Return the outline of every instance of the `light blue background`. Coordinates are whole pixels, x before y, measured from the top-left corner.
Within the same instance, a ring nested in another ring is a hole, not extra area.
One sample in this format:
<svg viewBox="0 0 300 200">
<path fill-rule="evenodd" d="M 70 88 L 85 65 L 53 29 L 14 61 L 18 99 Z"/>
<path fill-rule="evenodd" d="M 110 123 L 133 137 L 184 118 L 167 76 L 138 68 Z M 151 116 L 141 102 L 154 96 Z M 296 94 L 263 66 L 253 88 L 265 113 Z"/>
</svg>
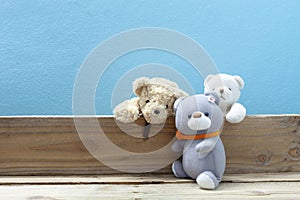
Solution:
<svg viewBox="0 0 300 200">
<path fill-rule="evenodd" d="M 73 85 L 81 64 L 90 51 L 100 43 L 113 35 L 129 29 L 144 27 L 159 27 L 171 29 L 185 34 L 196 41 L 204 47 L 214 61 L 221 72 L 241 75 L 247 84 L 239 101 L 246 106 L 249 114 L 299 113 L 300 103 L 300 11 L 300 0 L 254 0 L 250 1 L 234 0 L 196 0 L 192 1 L 172 0 L 165 1 L 159 0 L 144 1 L 114 0 L 93 0 L 85 1 L 61 0 L 57 1 L 53 0 L 33 1 L 6 0 L 0 2 L 0 115 L 72 115 L 72 99 Z M 127 71 L 137 66 L 149 63 L 158 63 L 172 67 L 184 75 L 196 92 L 203 92 L 203 79 L 192 70 L 188 63 L 174 55 L 160 51 L 146 50 L 133 52 L 118 59 L 106 73 L 98 86 L 96 100 L 97 114 L 111 114 L 111 95 L 118 79 Z"/>
</svg>

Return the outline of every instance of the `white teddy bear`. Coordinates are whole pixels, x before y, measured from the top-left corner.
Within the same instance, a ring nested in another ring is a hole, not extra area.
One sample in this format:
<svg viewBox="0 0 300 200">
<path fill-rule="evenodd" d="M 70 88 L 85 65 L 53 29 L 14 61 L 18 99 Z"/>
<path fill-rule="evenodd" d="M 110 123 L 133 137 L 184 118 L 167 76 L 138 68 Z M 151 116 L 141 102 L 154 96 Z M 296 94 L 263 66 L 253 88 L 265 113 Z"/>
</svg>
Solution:
<svg viewBox="0 0 300 200">
<path fill-rule="evenodd" d="M 213 92 L 217 94 L 220 98 L 220 103 L 219 105 L 222 111 L 224 116 L 228 122 L 233 123 L 238 123 L 242 121 L 245 117 L 246 115 L 246 111 L 245 107 L 241 104 L 237 102 L 240 96 L 240 90 L 244 87 L 244 83 L 243 79 L 239 76 L 235 76 L 226 74 L 218 74 L 214 75 L 208 75 L 205 80 L 204 83 L 205 89 L 205 93 L 211 93 Z"/>
</svg>

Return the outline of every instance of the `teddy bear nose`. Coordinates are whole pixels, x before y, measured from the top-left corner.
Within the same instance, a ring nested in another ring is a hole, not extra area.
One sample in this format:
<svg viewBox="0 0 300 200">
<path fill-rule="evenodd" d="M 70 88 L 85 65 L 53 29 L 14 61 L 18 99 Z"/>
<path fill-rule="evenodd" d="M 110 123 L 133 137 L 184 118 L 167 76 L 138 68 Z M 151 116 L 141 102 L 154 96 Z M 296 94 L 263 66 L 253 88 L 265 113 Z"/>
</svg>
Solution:
<svg viewBox="0 0 300 200">
<path fill-rule="evenodd" d="M 193 118 L 200 118 L 202 116 L 201 112 L 197 112 L 193 114 Z"/>
<path fill-rule="evenodd" d="M 220 93 L 224 93 L 224 89 L 220 89 Z"/>
<path fill-rule="evenodd" d="M 154 110 L 154 113 L 158 115 L 159 113 L 160 115 L 160 111 L 158 110 Z"/>
</svg>

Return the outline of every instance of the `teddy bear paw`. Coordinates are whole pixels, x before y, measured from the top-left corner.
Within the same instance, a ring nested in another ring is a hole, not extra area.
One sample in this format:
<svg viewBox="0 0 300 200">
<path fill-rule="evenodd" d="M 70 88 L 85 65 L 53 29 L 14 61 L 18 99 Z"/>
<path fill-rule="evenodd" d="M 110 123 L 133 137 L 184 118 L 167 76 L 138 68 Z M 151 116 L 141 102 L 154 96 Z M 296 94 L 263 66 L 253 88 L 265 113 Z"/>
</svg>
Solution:
<svg viewBox="0 0 300 200">
<path fill-rule="evenodd" d="M 216 180 L 216 178 L 213 173 L 209 172 L 209 171 L 206 172 L 204 172 L 199 175 L 196 180 L 197 184 L 203 189 L 207 189 L 212 190 L 216 188 L 217 187 L 217 183 L 216 185 L 214 179 Z"/>
<path fill-rule="evenodd" d="M 242 115 L 230 113 L 229 112 L 226 116 L 226 120 L 231 123 L 240 123 L 244 118 L 244 116 Z"/>
<path fill-rule="evenodd" d="M 195 148 L 196 152 L 198 152 L 199 159 L 201 159 L 207 156 L 213 149 L 215 145 L 219 138 L 220 137 L 215 137 L 211 138 L 205 139 L 205 141 L 203 141 L 196 145 Z"/>
<path fill-rule="evenodd" d="M 139 112 L 135 110 L 123 109 L 119 110 L 115 113 L 115 116 L 116 120 L 117 120 L 124 123 L 131 123 L 137 120 L 139 116 Z"/>
<path fill-rule="evenodd" d="M 114 113 L 116 120 L 117 120 L 124 123 L 131 123 L 138 119 L 139 117 L 139 112 L 138 107 L 134 104 L 131 103 L 131 101 L 126 101 L 116 106 L 115 110 L 114 108 Z"/>
<path fill-rule="evenodd" d="M 200 159 L 202 159 L 208 155 L 208 154 L 211 150 L 212 149 L 207 146 L 204 146 L 197 151 L 198 153 L 199 160 Z"/>
<path fill-rule="evenodd" d="M 200 145 L 196 147 L 196 151 L 199 153 L 207 153 L 211 151 L 212 150 L 212 146 L 210 145 Z"/>
</svg>

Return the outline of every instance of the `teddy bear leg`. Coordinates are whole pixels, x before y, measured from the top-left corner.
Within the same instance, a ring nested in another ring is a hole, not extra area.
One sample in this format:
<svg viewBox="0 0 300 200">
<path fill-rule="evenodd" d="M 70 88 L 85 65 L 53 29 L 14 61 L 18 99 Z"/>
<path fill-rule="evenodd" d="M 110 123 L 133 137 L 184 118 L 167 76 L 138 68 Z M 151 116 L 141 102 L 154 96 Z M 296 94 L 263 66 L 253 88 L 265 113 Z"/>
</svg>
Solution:
<svg viewBox="0 0 300 200">
<path fill-rule="evenodd" d="M 220 180 L 218 180 L 218 179 L 213 173 L 209 171 L 206 171 L 202 173 L 197 177 L 196 181 L 199 186 L 203 189 L 212 189 L 210 190 L 217 188 L 220 182 Z"/>
<path fill-rule="evenodd" d="M 183 168 L 182 162 L 180 160 L 176 160 L 178 161 L 173 162 L 172 166 L 172 170 L 174 175 L 179 178 L 187 178 L 188 176 L 185 172 Z"/>
</svg>

